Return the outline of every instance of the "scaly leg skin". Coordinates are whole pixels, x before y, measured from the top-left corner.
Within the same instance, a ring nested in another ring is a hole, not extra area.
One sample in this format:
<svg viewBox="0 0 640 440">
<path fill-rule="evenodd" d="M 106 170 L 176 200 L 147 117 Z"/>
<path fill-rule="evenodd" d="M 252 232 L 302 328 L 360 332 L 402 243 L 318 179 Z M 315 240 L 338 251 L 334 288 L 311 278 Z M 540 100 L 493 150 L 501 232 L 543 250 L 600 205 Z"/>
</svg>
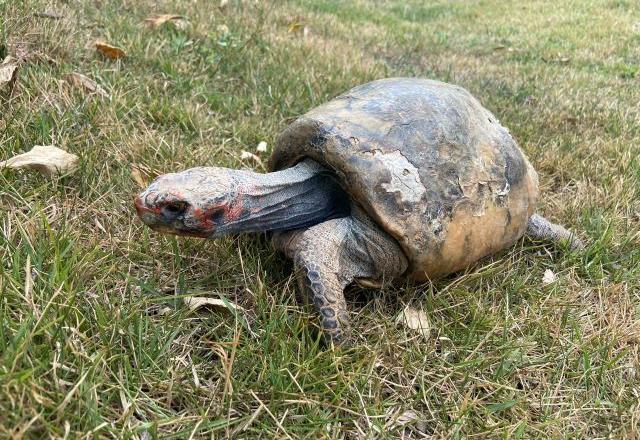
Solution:
<svg viewBox="0 0 640 440">
<path fill-rule="evenodd" d="M 354 208 L 352 216 L 329 220 L 305 230 L 286 231 L 274 234 L 274 244 L 294 261 L 298 274 L 298 282 L 308 302 L 312 303 L 319 316 L 325 341 L 329 344 L 339 345 L 348 339 L 350 326 L 344 291 L 346 286 L 359 279 L 364 279 L 377 281 L 388 280 L 401 276 L 408 266 L 406 258 L 396 241 L 380 229 L 360 209 Z"/>
<path fill-rule="evenodd" d="M 570 249 L 574 251 L 582 250 L 586 247 L 581 240 L 573 233 L 562 226 L 551 222 L 537 214 L 533 214 L 529 219 L 526 231 L 527 236 L 535 240 L 547 241 L 553 243 L 564 242 L 568 243 Z"/>
</svg>

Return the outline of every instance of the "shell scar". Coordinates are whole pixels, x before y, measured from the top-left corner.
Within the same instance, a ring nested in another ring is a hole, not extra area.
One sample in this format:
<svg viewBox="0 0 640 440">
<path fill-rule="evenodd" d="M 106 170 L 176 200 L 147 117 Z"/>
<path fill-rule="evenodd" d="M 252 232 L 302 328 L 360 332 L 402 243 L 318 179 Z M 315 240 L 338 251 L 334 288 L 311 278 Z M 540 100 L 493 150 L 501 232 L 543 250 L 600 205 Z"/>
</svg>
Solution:
<svg viewBox="0 0 640 440">
<path fill-rule="evenodd" d="M 398 150 L 386 153 L 379 150 L 373 150 L 365 153 L 372 156 L 383 164 L 390 174 L 390 181 L 381 184 L 381 186 L 387 193 L 395 193 L 398 200 L 402 203 L 408 203 L 412 204 L 420 201 L 426 192 L 426 190 L 420 178 L 417 168 Z"/>
</svg>

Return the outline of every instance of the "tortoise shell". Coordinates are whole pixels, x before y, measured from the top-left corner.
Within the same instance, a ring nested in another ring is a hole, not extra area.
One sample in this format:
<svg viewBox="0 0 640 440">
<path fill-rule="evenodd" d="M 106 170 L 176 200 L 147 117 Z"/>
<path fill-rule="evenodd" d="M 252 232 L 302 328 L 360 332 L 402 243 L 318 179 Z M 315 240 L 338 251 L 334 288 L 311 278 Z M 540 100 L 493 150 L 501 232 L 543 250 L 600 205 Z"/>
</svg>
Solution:
<svg viewBox="0 0 640 440">
<path fill-rule="evenodd" d="M 458 86 L 425 79 L 391 78 L 360 85 L 299 117 L 279 137 L 269 165 L 272 170 L 287 168 L 308 157 L 320 162 L 333 172 L 344 189 L 374 220 L 378 225 L 398 241 L 410 262 L 408 276 L 416 280 L 431 279 L 460 270 L 485 256 L 510 246 L 523 235 L 535 207 L 538 193 L 537 174 L 506 128 L 466 90 Z"/>
</svg>

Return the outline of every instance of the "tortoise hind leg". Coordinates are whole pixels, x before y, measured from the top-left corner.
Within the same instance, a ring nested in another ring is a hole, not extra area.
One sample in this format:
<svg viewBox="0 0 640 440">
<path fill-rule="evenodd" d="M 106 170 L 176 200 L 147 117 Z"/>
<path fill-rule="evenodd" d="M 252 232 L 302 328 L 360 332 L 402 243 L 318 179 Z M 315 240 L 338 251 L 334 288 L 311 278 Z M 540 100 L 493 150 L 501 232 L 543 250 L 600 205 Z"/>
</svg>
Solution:
<svg viewBox="0 0 640 440">
<path fill-rule="evenodd" d="M 346 286 L 359 279 L 375 280 L 390 279 L 400 276 L 406 269 L 407 261 L 397 243 L 362 214 L 355 216 L 329 220 L 305 230 L 288 231 L 275 234 L 274 241 L 277 247 L 294 260 L 297 272 L 298 281 L 306 303 L 310 301 L 320 317 L 320 322 L 325 340 L 329 343 L 339 344 L 348 339 L 350 326 L 344 291 Z"/>
<path fill-rule="evenodd" d="M 585 248 L 584 243 L 580 240 L 576 234 L 568 230 L 562 226 L 551 222 L 538 214 L 533 214 L 529 219 L 525 234 L 532 239 L 556 243 L 561 242 L 566 242 L 572 250 L 581 250 Z"/>
</svg>

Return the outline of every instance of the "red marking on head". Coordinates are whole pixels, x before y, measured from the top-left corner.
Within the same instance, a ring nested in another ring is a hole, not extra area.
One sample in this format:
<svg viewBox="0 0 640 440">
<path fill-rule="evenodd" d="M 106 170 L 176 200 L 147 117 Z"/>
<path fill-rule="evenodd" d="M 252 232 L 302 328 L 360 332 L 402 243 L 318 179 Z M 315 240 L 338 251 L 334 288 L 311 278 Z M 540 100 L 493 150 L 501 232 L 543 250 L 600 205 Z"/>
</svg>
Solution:
<svg viewBox="0 0 640 440">
<path fill-rule="evenodd" d="M 239 197 L 236 203 L 232 206 L 227 208 L 225 217 L 230 220 L 237 220 L 243 212 L 244 208 L 242 203 L 242 199 Z"/>
<path fill-rule="evenodd" d="M 198 221 L 202 228 L 207 230 L 209 229 L 213 229 L 213 223 L 210 217 L 211 209 L 205 210 L 195 206 L 192 209 L 192 217 Z"/>
<path fill-rule="evenodd" d="M 157 206 L 151 207 L 145 204 L 143 198 L 139 195 L 135 197 L 134 202 L 135 207 L 137 212 L 139 216 L 145 212 L 149 212 L 153 213 L 157 215 L 160 215 L 161 207 Z"/>
<path fill-rule="evenodd" d="M 144 210 L 144 207 L 142 199 L 140 196 L 141 195 L 137 195 L 134 200 L 134 204 L 137 212 L 140 213 Z"/>
</svg>

